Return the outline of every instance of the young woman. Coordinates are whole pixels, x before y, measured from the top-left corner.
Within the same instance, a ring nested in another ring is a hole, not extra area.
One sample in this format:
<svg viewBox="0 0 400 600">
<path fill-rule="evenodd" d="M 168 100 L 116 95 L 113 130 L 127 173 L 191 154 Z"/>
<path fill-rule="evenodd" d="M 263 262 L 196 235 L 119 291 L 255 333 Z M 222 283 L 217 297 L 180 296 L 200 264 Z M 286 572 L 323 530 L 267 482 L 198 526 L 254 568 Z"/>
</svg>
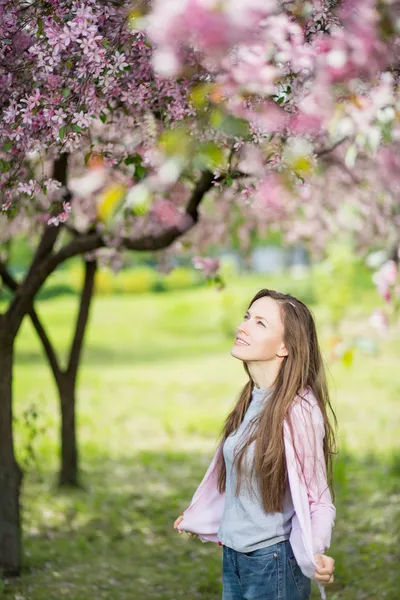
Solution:
<svg viewBox="0 0 400 600">
<path fill-rule="evenodd" d="M 213 459 L 189 506 L 175 522 L 174 527 L 180 534 L 184 531 L 205 541 L 214 541 L 223 546 L 223 600 L 309 600 L 311 593 L 311 579 L 316 579 L 322 598 L 326 598 L 324 587 L 333 582 L 334 560 L 324 554 L 329 545 L 336 512 L 331 498 L 332 476 L 332 455 L 334 451 L 334 432 L 328 418 L 328 408 L 337 422 L 331 405 L 314 320 L 308 308 L 294 297 L 263 288 L 252 300 L 239 328 L 231 354 L 243 362 L 249 380 L 244 387 L 223 428 L 221 441 Z"/>
</svg>

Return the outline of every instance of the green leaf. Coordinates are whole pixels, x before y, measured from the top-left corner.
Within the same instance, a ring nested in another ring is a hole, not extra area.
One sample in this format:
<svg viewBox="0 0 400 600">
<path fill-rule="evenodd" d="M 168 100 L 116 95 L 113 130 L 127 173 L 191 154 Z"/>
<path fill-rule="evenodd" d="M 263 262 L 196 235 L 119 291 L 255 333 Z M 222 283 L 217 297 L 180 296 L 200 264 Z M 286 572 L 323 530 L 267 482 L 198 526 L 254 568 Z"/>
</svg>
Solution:
<svg viewBox="0 0 400 600">
<path fill-rule="evenodd" d="M 214 128 L 221 131 L 230 136 L 244 137 L 249 134 L 249 126 L 248 122 L 242 119 L 237 118 L 231 115 L 227 115 L 223 113 L 219 109 L 215 109 L 211 114 L 210 119 L 210 125 Z"/>
<path fill-rule="evenodd" d="M 195 86 L 191 91 L 190 98 L 196 108 L 199 109 L 204 108 L 208 102 L 208 97 L 209 93 L 212 88 L 212 83 L 202 83 Z"/>
<path fill-rule="evenodd" d="M 84 157 L 84 161 L 85 165 L 87 165 L 90 158 L 92 154 L 92 151 L 90 151 L 86 153 Z"/>
<path fill-rule="evenodd" d="M 37 23 L 37 38 L 39 38 L 43 33 L 43 20 L 40 16 Z"/>
<path fill-rule="evenodd" d="M 71 126 L 73 131 L 77 133 L 81 132 L 82 130 L 82 128 L 76 124 L 72 124 L 72 126 Z"/>
<path fill-rule="evenodd" d="M 63 88 L 62 93 L 63 97 L 66 98 L 70 95 L 71 91 L 69 88 Z"/>
<path fill-rule="evenodd" d="M 13 146 L 13 141 L 9 140 L 11 141 L 6 142 L 3 147 L 3 150 L 6 152 L 10 151 Z"/>
<path fill-rule="evenodd" d="M 173 129 L 165 130 L 161 135 L 159 139 L 159 144 L 166 154 L 171 155 L 185 155 L 189 153 L 192 143 L 192 139 L 187 127 L 183 125 L 184 126 L 179 126 Z"/>
<path fill-rule="evenodd" d="M 200 145 L 198 151 L 195 161 L 200 168 L 215 169 L 221 167 L 225 162 L 223 150 L 219 146 L 213 142 L 208 142 L 208 143 Z"/>
<path fill-rule="evenodd" d="M 384 123 L 381 128 L 383 137 L 385 143 L 389 144 L 392 140 L 393 121 L 392 121 L 388 123 Z"/>
<path fill-rule="evenodd" d="M 101 123 L 106 123 L 107 117 L 105 113 L 103 111 L 100 115 L 100 120 L 103 122 Z"/>
<path fill-rule="evenodd" d="M 147 171 L 146 168 L 140 165 L 137 165 L 135 169 L 135 178 L 142 179 L 145 177 Z"/>
<path fill-rule="evenodd" d="M 281 105 L 283 103 L 284 99 L 283 95 L 282 97 L 278 98 L 277 103 L 279 105 Z"/>
<path fill-rule="evenodd" d="M 66 131 L 66 126 L 64 126 L 59 129 L 59 136 L 61 140 L 64 138 Z"/>
<path fill-rule="evenodd" d="M 125 160 L 125 162 L 124 160 L 125 165 L 129 166 L 131 164 L 135 164 L 135 158 L 132 156 L 128 156 Z"/>
</svg>

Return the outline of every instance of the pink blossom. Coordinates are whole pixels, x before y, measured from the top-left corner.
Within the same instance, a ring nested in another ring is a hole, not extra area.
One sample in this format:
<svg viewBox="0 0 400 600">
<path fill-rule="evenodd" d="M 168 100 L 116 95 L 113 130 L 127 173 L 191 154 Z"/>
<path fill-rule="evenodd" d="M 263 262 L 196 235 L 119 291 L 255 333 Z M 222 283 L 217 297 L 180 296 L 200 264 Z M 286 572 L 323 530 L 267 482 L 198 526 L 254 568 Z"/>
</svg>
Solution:
<svg viewBox="0 0 400 600">
<path fill-rule="evenodd" d="M 56 125 L 60 126 L 64 124 L 65 122 L 66 115 L 63 109 L 61 108 L 55 110 L 53 116 L 52 114 L 51 119 Z"/>
<path fill-rule="evenodd" d="M 40 106 L 41 95 L 41 91 L 37 88 L 26 98 L 24 98 L 20 101 L 25 104 L 26 104 L 26 110 L 31 110 L 36 107 Z"/>
<path fill-rule="evenodd" d="M 89 127 L 90 121 L 91 121 L 90 116 L 86 114 L 82 111 L 73 115 L 72 122 L 77 124 L 80 127 L 85 128 Z"/>
<path fill-rule="evenodd" d="M 71 211 L 71 204 L 68 202 L 63 202 L 63 211 L 57 215 L 50 217 L 47 222 L 47 225 L 53 225 L 57 226 L 61 223 L 64 223 L 68 218 Z"/>
<path fill-rule="evenodd" d="M 179 224 L 182 218 L 182 214 L 177 208 L 174 203 L 167 199 L 163 198 L 159 198 L 159 199 L 155 201 L 151 208 L 152 215 L 160 222 L 165 226 L 169 227 L 173 227 Z"/>
<path fill-rule="evenodd" d="M 195 268 L 202 270 L 207 277 L 212 277 L 216 275 L 220 267 L 220 260 L 208 257 L 195 256 L 192 260 L 192 262 Z"/>
<path fill-rule="evenodd" d="M 279 217 L 285 214 L 289 197 L 288 191 L 281 179 L 276 173 L 272 173 L 264 178 L 259 186 L 253 195 L 252 208 L 257 217 L 263 220 L 272 221 L 279 219 Z"/>
<path fill-rule="evenodd" d="M 16 104 L 12 103 L 4 110 L 3 114 L 3 118 L 6 123 L 11 123 L 15 121 L 17 117 L 19 112 L 19 108 Z"/>
<path fill-rule="evenodd" d="M 17 187 L 17 192 L 27 194 L 31 196 L 39 192 L 40 188 L 38 183 L 32 179 L 28 181 L 30 182 L 24 183 L 19 183 Z"/>
</svg>

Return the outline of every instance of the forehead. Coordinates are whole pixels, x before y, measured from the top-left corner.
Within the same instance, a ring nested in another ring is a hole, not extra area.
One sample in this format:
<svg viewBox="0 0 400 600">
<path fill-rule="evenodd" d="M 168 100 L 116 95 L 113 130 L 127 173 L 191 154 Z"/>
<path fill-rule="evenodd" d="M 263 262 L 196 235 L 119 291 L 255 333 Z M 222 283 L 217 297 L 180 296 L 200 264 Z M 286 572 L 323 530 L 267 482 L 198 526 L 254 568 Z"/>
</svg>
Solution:
<svg viewBox="0 0 400 600">
<path fill-rule="evenodd" d="M 259 315 L 263 317 L 271 323 L 277 324 L 282 323 L 282 321 L 279 304 L 273 299 L 269 297 L 263 297 L 258 299 L 253 303 L 249 309 L 250 314 Z"/>
</svg>

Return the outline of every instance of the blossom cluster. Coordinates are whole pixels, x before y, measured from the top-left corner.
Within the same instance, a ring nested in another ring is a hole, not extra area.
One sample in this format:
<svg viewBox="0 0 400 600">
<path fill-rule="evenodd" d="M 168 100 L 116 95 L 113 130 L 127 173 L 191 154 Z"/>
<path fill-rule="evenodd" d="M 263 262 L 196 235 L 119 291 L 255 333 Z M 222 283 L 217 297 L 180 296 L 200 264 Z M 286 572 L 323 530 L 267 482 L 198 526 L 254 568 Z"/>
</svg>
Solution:
<svg viewBox="0 0 400 600">
<path fill-rule="evenodd" d="M 23 11 L 17 0 L 6 0 L 0 4 L 0 182 L 3 203 L 9 204 L 23 193 L 32 196 L 32 181 L 37 181 L 43 191 L 47 193 L 40 166 L 47 160 L 51 160 L 63 152 L 72 153 L 92 150 L 92 129 L 99 122 L 110 124 L 122 115 L 143 123 L 147 114 L 157 114 L 160 121 L 170 124 L 181 120 L 191 112 L 188 96 L 188 85 L 183 81 L 167 81 L 155 73 L 151 61 L 152 50 L 143 33 L 126 27 L 131 3 L 96 2 L 92 0 L 67 0 L 55 3 L 24 3 Z"/>
</svg>

